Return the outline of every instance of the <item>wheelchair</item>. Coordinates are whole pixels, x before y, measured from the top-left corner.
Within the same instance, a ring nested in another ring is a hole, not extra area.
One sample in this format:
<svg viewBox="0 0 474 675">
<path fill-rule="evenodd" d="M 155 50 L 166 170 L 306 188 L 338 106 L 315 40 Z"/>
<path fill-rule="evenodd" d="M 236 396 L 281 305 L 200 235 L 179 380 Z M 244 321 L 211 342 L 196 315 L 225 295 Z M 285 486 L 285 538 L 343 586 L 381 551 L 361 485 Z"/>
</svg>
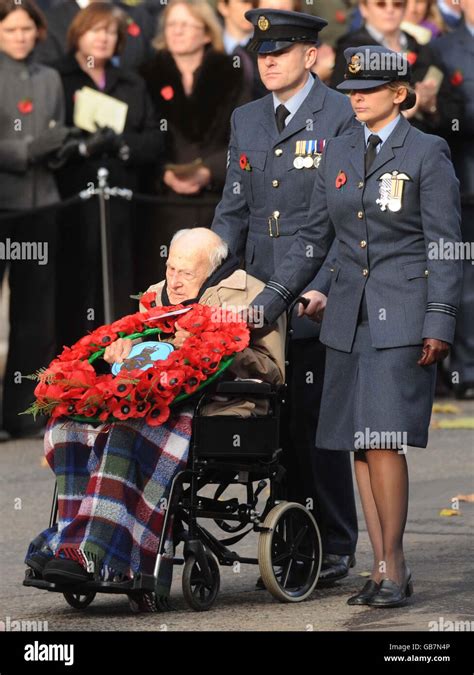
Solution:
<svg viewBox="0 0 474 675">
<path fill-rule="evenodd" d="M 286 385 L 273 386 L 267 383 L 241 380 L 237 381 L 220 381 L 200 394 L 195 410 L 188 465 L 175 476 L 167 502 L 162 532 L 166 533 L 172 516 L 175 549 L 183 542 L 183 557 L 173 556 L 173 566 L 183 565 L 182 582 L 183 596 L 188 606 L 195 611 L 209 611 L 217 598 L 220 587 L 220 566 L 234 566 L 238 563 L 258 565 L 262 584 L 280 602 L 301 602 L 308 598 L 316 587 L 321 568 L 322 548 L 318 526 L 312 514 L 302 504 L 282 500 L 285 469 L 279 464 L 281 407 L 285 404 Z M 67 603 L 75 609 L 84 609 L 93 601 L 97 593 L 126 594 L 131 598 L 152 591 L 157 610 L 167 609 L 158 596 L 156 586 L 164 554 L 165 536 L 161 536 L 153 575 L 138 574 L 126 581 L 87 581 L 77 585 L 60 585 L 42 580 L 31 568 L 27 569 L 23 585 L 62 593 Z M 266 414 L 258 417 L 206 416 L 202 414 L 204 406 L 216 395 L 239 399 L 264 399 L 267 403 Z M 258 533 L 258 552 L 255 558 L 241 556 L 231 548 L 251 532 Z M 57 517 L 58 493 L 56 484 L 54 494 L 49 526 L 54 526 Z M 224 498 L 226 490 L 238 484 L 246 496 Z M 225 536 L 214 534 L 202 524 L 205 520 L 212 521 Z M 204 487 L 214 492 L 213 497 L 198 495 Z M 258 504 L 260 495 L 266 496 L 262 504 Z"/>
</svg>

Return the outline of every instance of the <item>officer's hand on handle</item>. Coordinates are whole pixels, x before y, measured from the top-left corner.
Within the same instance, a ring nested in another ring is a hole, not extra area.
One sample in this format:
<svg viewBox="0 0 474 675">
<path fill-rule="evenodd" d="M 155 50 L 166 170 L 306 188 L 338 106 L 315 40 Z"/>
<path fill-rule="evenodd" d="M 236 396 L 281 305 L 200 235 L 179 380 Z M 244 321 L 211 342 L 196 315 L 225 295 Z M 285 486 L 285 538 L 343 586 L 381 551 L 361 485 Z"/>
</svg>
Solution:
<svg viewBox="0 0 474 675">
<path fill-rule="evenodd" d="M 298 306 L 297 315 L 300 317 L 304 315 L 308 316 L 311 319 L 319 323 L 322 320 L 327 301 L 327 296 L 320 292 L 315 290 L 311 290 L 303 294 L 302 297 L 309 299 L 309 304 L 305 307 L 300 303 Z"/>
<path fill-rule="evenodd" d="M 429 366 L 435 363 L 440 362 L 448 356 L 450 348 L 449 344 L 441 340 L 430 338 L 425 338 L 423 341 L 423 346 L 421 358 L 416 362 L 421 366 Z"/>
<path fill-rule="evenodd" d="M 124 359 L 126 359 L 130 353 L 133 342 L 132 340 L 125 338 L 119 338 L 114 342 L 107 347 L 104 353 L 103 358 L 106 362 L 110 364 L 117 363 L 122 363 Z"/>
</svg>

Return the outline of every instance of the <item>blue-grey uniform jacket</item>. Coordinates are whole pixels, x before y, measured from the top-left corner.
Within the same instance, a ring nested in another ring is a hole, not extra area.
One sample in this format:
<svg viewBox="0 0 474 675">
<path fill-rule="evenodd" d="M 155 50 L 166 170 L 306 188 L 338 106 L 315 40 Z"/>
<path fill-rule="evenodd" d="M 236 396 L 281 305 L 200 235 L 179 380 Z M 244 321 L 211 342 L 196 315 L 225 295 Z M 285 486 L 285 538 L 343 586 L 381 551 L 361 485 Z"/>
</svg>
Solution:
<svg viewBox="0 0 474 675">
<path fill-rule="evenodd" d="M 301 291 L 321 266 L 335 236 L 338 244 L 331 286 L 322 326 L 320 339 L 326 345 L 345 352 L 351 351 L 356 330 L 360 302 L 365 289 L 372 343 L 375 348 L 397 347 L 422 343 L 422 338 L 436 338 L 452 344 L 462 284 L 462 261 L 438 254 L 446 242 L 461 243 L 459 184 L 454 172 L 447 143 L 438 136 L 423 134 L 402 117 L 382 147 L 366 177 L 364 169 L 365 140 L 363 127 L 328 142 L 315 183 L 307 220 L 287 254 L 263 292 L 255 300 L 255 305 L 264 305 L 266 321 L 272 322 L 286 307 L 289 301 Z"/>
<path fill-rule="evenodd" d="M 330 89 L 316 77 L 310 92 L 286 127 L 279 133 L 276 125 L 272 94 L 237 108 L 232 115 L 226 181 L 221 201 L 217 207 L 212 227 L 229 245 L 232 252 L 244 260 L 246 272 L 266 282 L 280 267 L 299 231 L 306 220 L 318 168 L 295 168 L 294 163 L 298 142 L 306 141 L 305 150 L 321 150 L 324 157 L 324 148 L 328 140 L 345 132 L 356 124 L 353 112 L 347 97 Z M 326 264 L 311 285 L 327 295 L 331 280 L 330 265 Z M 318 325 L 306 320 L 306 334 L 314 334 Z"/>
</svg>

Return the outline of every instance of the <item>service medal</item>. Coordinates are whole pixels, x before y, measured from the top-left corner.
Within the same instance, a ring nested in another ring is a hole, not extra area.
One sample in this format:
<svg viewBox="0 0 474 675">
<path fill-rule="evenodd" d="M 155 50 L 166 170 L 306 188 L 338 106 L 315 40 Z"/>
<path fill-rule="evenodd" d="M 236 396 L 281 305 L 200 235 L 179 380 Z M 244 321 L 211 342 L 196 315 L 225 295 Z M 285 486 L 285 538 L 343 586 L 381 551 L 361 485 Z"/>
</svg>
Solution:
<svg viewBox="0 0 474 675">
<path fill-rule="evenodd" d="M 378 179 L 380 181 L 379 194 L 380 195 L 376 202 L 380 207 L 382 211 L 386 211 L 387 209 L 392 212 L 396 212 L 401 211 L 404 186 L 404 182 L 413 180 L 406 174 L 396 170 L 382 174 Z"/>
</svg>

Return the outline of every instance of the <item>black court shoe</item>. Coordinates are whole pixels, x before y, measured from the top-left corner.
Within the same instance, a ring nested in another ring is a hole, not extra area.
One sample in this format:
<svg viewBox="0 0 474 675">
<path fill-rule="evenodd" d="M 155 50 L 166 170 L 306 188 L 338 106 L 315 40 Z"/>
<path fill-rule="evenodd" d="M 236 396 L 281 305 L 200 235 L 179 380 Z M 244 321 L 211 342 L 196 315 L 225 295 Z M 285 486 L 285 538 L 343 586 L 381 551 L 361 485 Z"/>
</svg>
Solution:
<svg viewBox="0 0 474 675">
<path fill-rule="evenodd" d="M 378 583 L 371 579 L 369 579 L 365 584 L 360 592 L 353 596 L 348 599 L 347 602 L 348 605 L 367 605 L 369 600 L 377 593 L 380 587 Z"/>
<path fill-rule="evenodd" d="M 63 558 L 55 558 L 46 564 L 43 573 L 43 578 L 49 582 L 63 584 L 81 583 L 92 579 L 93 575 L 87 572 L 87 570 L 75 561 Z"/>
<path fill-rule="evenodd" d="M 390 579 L 384 579 L 381 581 L 379 590 L 366 604 L 372 607 L 389 608 L 402 606 L 406 604 L 407 600 L 413 593 L 413 584 L 411 580 L 411 575 L 410 573 L 404 585 L 400 585 Z"/>
</svg>

